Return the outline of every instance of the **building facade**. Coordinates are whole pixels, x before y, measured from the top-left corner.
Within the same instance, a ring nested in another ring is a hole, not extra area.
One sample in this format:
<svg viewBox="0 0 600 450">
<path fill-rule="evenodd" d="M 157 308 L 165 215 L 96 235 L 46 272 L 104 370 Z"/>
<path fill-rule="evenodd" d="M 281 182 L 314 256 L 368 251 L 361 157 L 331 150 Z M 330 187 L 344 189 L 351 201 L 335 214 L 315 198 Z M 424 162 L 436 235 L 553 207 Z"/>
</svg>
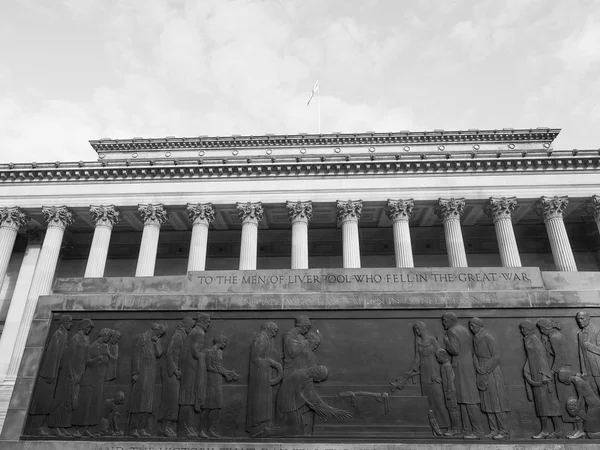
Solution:
<svg viewBox="0 0 600 450">
<path fill-rule="evenodd" d="M 98 160 L 85 162 L 15 163 L 0 165 L 0 324 L 4 325 L 0 343 L 0 377 L 6 412 L 39 298 L 52 294 L 56 278 L 89 278 L 185 276 L 188 272 L 333 269 L 353 270 L 431 268 L 538 268 L 543 272 L 598 272 L 599 266 L 600 189 L 599 180 L 600 150 L 559 150 L 552 148 L 559 129 L 489 130 L 303 135 L 281 135 L 112 140 L 105 139 L 90 141 Z"/>
</svg>

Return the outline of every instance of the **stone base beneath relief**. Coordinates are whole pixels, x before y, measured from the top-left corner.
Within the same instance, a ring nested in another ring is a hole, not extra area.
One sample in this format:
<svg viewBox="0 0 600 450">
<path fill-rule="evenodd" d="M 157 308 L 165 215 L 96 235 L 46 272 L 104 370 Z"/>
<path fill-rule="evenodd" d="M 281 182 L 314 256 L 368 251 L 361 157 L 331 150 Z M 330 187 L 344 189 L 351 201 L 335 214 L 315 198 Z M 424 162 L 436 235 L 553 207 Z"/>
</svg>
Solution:
<svg viewBox="0 0 600 450">
<path fill-rule="evenodd" d="M 118 442 L 107 441 L 103 442 L 85 441 L 78 442 L 68 441 L 34 441 L 6 442 L 2 444 L 2 450 L 439 450 L 543 450 L 589 450 L 598 448 L 600 442 L 591 440 L 567 441 L 545 441 L 541 442 L 521 441 L 516 441 L 508 443 L 496 443 L 489 441 L 467 442 L 459 440 L 454 440 L 446 442 L 434 441 L 425 443 L 421 442 L 387 443 L 350 443 L 342 444 L 322 442 L 292 442 L 278 443 L 244 442 L 151 442 Z"/>
</svg>

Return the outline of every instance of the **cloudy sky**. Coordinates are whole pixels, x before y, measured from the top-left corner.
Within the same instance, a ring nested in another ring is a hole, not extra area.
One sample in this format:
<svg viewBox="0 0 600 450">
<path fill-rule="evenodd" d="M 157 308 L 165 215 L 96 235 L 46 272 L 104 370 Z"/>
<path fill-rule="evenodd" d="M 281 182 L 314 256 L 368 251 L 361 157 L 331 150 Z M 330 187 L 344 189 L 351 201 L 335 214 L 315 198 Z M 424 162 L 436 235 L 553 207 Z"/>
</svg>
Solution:
<svg viewBox="0 0 600 450">
<path fill-rule="evenodd" d="M 318 132 L 316 104 L 305 105 L 316 78 L 321 79 L 321 132 L 346 132 L 486 128 L 562 127 L 554 148 L 600 148 L 600 0 L 503 0 L 481 1 L 453 0 L 256 0 L 252 1 L 200 0 L 1 0 L 0 7 L 0 162 L 72 161 L 97 159 L 87 140 L 108 137 L 114 138 Z"/>
</svg>

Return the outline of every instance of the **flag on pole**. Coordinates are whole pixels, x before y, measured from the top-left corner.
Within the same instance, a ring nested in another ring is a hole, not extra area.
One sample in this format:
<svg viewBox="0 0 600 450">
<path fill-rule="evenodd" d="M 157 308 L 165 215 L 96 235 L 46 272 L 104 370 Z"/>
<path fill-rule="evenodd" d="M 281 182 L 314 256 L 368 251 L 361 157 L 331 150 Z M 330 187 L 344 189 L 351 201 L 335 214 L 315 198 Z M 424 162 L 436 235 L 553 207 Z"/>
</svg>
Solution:
<svg viewBox="0 0 600 450">
<path fill-rule="evenodd" d="M 319 89 L 319 80 L 317 79 L 313 88 L 311 92 L 310 97 L 307 103 L 307 105 L 308 107 L 315 94 Z"/>
</svg>

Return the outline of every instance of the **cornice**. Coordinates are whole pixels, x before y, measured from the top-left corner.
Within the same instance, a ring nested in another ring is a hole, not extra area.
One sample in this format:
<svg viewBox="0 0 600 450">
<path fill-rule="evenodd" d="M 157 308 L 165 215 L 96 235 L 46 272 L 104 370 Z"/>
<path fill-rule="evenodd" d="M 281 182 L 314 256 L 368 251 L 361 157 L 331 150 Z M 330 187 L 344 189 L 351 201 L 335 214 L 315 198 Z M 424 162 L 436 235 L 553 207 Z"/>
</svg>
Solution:
<svg viewBox="0 0 600 450">
<path fill-rule="evenodd" d="M 290 147 L 297 146 L 304 147 L 333 145 L 337 146 L 352 145 L 388 145 L 430 143 L 502 142 L 521 142 L 525 141 L 536 142 L 552 142 L 561 130 L 556 128 L 508 129 L 480 130 L 476 129 L 463 131 L 438 130 L 422 132 L 413 132 L 407 131 L 384 133 L 369 132 L 363 133 L 298 134 L 292 135 L 231 136 L 219 137 L 200 136 L 196 137 L 182 137 L 114 139 L 89 140 L 90 145 L 98 152 L 125 151 L 134 150 L 197 149 L 214 149 L 272 147 Z"/>
<path fill-rule="evenodd" d="M 350 155 L 313 156 L 266 158 L 187 159 L 183 160 L 164 159 L 146 160 L 112 160 L 97 162 L 9 164 L 0 165 L 0 184 L 8 183 L 82 182 L 89 181 L 158 180 L 233 177 L 315 176 L 412 174 L 427 173 L 431 174 L 537 172 L 596 171 L 600 165 L 600 150 L 575 150 L 571 151 L 484 153 L 445 153 Z"/>
</svg>

